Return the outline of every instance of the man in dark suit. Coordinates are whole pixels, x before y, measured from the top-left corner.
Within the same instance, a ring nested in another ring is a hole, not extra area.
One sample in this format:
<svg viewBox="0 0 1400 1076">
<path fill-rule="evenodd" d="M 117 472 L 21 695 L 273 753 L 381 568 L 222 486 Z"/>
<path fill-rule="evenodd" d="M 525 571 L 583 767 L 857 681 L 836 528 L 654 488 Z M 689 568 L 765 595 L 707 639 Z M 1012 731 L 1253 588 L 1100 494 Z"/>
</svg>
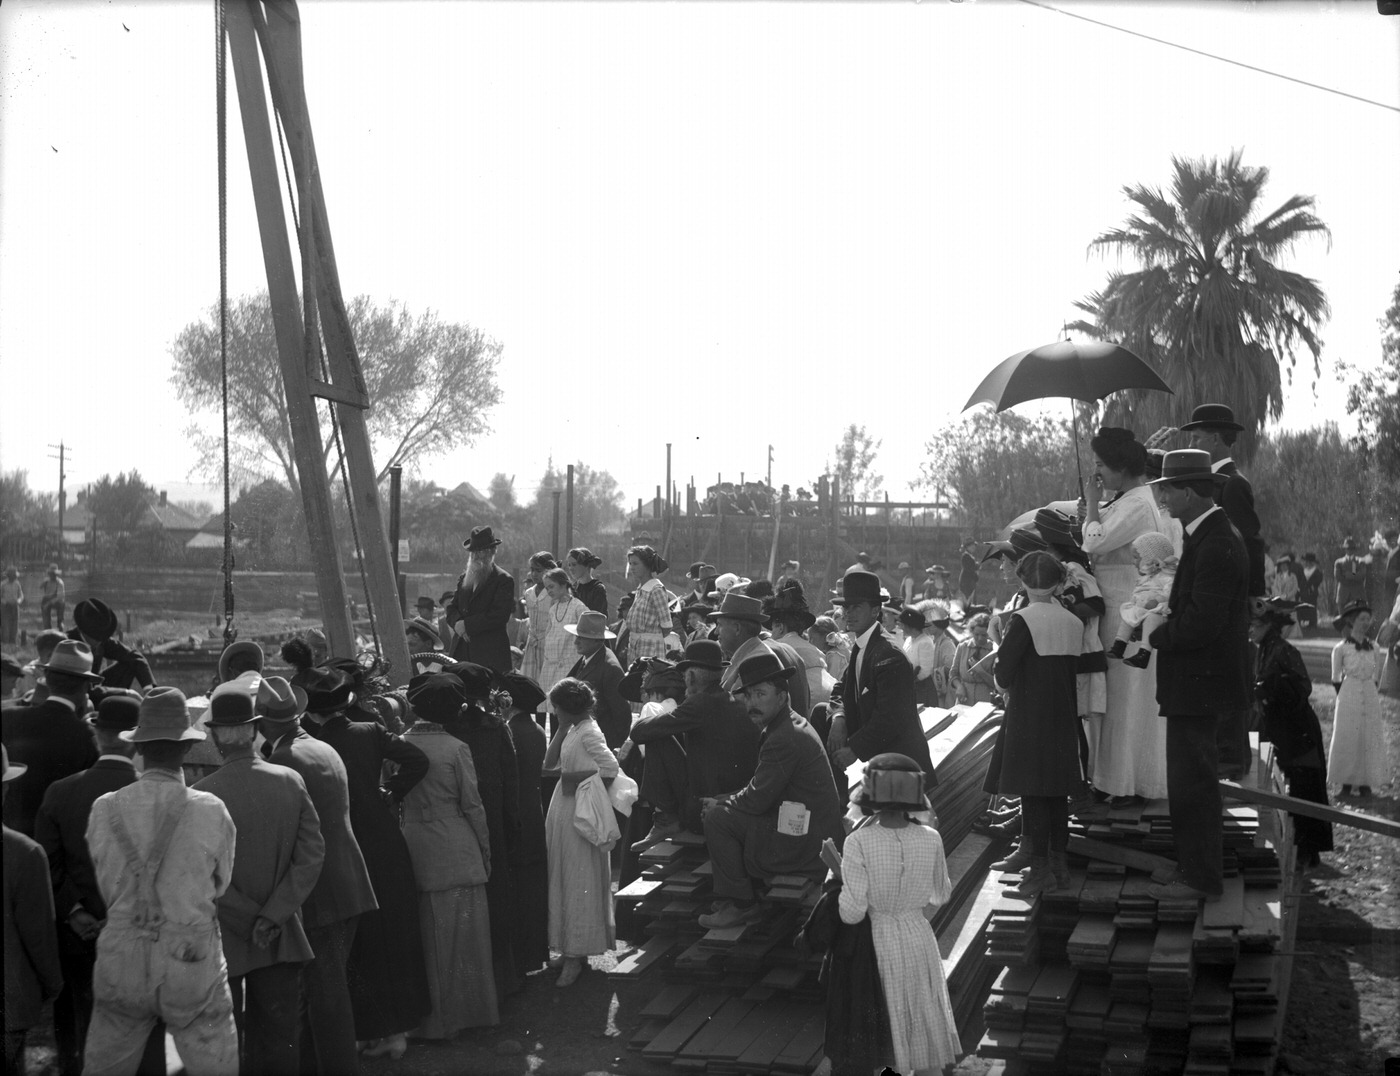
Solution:
<svg viewBox="0 0 1400 1076">
<path fill-rule="evenodd" d="M 262 680 L 257 701 L 258 728 L 266 740 L 262 750 L 267 761 L 293 769 L 302 777 L 319 820 L 325 850 L 321 874 L 303 907 L 303 922 L 314 956 L 304 973 L 302 1071 L 328 1076 L 359 1073 L 359 1065 L 352 1009 L 345 970 L 359 915 L 378 907 L 364 860 L 350 825 L 347 770 L 336 750 L 306 734 L 297 723 L 307 704 L 305 693 L 278 676 Z"/>
<path fill-rule="evenodd" d="M 1158 485 L 1160 501 L 1184 527 L 1183 551 L 1170 597 L 1168 620 L 1152 633 L 1149 641 L 1158 654 L 1157 700 L 1167 723 L 1167 784 L 1172 829 L 1177 847 L 1178 877 L 1171 883 L 1151 887 L 1157 899 L 1218 899 L 1223 890 L 1221 797 L 1218 784 L 1217 725 L 1248 706 L 1253 692 L 1248 647 L 1249 610 L 1248 587 L 1249 559 L 1242 538 L 1213 497 L 1216 475 L 1211 472 L 1209 454 L 1197 449 L 1167 453 Z"/>
<path fill-rule="evenodd" d="M 88 691 L 102 679 L 93 672 L 93 652 L 84 642 L 65 639 L 56 646 L 48 662 L 42 666 L 49 695 L 40 705 L 8 707 L 0 713 L 0 735 L 9 751 L 28 766 L 28 772 L 13 783 L 4 803 L 4 823 L 31 838 L 34 834 L 35 819 L 47 788 L 58 780 L 86 769 L 98 760 L 90 728 L 83 719 L 89 706 Z"/>
<path fill-rule="evenodd" d="M 685 696 L 672 711 L 637 718 L 628 737 L 633 743 L 647 746 L 640 785 L 640 796 L 656 810 L 652 831 L 632 848 L 636 852 L 680 831 L 703 832 L 701 799 L 739 790 L 752 778 L 757 761 L 759 734 L 743 705 L 720 687 L 721 674 L 727 664 L 717 643 L 711 640 L 696 640 L 685 647 L 684 658 L 671 671 L 684 677 Z"/>
<path fill-rule="evenodd" d="M 63 969 L 64 987 L 54 1002 L 54 1032 L 61 1074 L 75 1076 L 80 1072 L 93 1005 L 92 981 L 97 939 L 108 911 L 98 888 L 85 835 L 93 803 L 99 797 L 137 781 L 133 760 L 135 745 L 121 739 L 117 733 L 136 728 L 141 700 L 131 695 L 106 697 L 89 721 L 96 741 L 97 760 L 90 768 L 56 781 L 45 792 L 35 820 L 35 838 L 46 853 L 54 897 L 59 957 Z M 151 1033 L 138 1072 L 141 1076 L 166 1073 L 164 1024 L 158 1023 Z"/>
<path fill-rule="evenodd" d="M 73 611 L 74 628 L 68 632 L 68 638 L 85 642 L 94 654 L 94 671 L 104 685 L 111 687 L 143 689 L 154 685 L 155 681 L 147 659 L 141 654 L 117 642 L 114 638 L 120 626 L 115 612 L 100 599 L 89 598 L 77 603 Z"/>
<path fill-rule="evenodd" d="M 225 763 L 193 787 L 221 798 L 239 832 L 230 886 L 216 902 L 235 1015 L 242 1044 L 242 1068 L 248 1073 L 295 1076 L 300 1066 L 300 989 L 303 964 L 315 956 L 302 923 L 302 907 L 320 876 L 325 853 L 318 817 L 302 778 L 292 769 L 260 760 L 254 753 L 254 699 L 244 686 L 236 681 L 219 685 L 211 695 L 207 729 Z"/>
<path fill-rule="evenodd" d="M 513 577 L 493 563 L 501 540 L 495 538 L 489 526 L 474 527 L 464 544 L 469 554 L 469 563 L 458 579 L 454 598 L 446 605 L 445 616 L 452 634 L 450 640 L 445 640 L 453 660 L 466 661 L 485 666 L 498 673 L 509 673 L 513 669 L 507 627 L 515 606 L 515 583 Z"/>
<path fill-rule="evenodd" d="M 929 749 L 918 714 L 913 668 L 902 652 L 892 644 L 879 625 L 885 597 L 878 575 L 866 571 L 848 571 L 842 580 L 842 596 L 832 601 L 844 607 L 848 629 L 857 639 L 838 692 L 833 692 L 833 705 L 839 701 L 839 710 L 833 714 L 828 742 L 839 788 L 845 788 L 844 770 L 858 758 L 866 761 L 881 753 L 896 752 L 916 760 L 925 774 L 926 789 L 936 785 Z"/>
<path fill-rule="evenodd" d="M 750 721 L 761 730 L 756 768 L 750 781 L 737 793 L 704 799 L 704 831 L 713 866 L 713 889 L 720 902 L 714 912 L 699 916 L 699 926 L 711 929 L 742 925 L 762 917 L 754 901 L 753 881 L 779 874 L 821 875 L 825 869 L 820 857 L 822 842 L 829 838 L 839 845 L 844 837 L 840 800 L 826 753 L 813 727 L 792 709 L 786 684 L 800 671 L 786 667 L 773 653 L 759 653 L 740 664 L 735 694 L 743 700 Z"/>
<path fill-rule="evenodd" d="M 1237 436 L 1245 427 L 1236 422 L 1231 407 L 1221 404 L 1203 404 L 1194 409 L 1191 420 L 1181 426 L 1181 431 L 1189 433 L 1193 449 L 1205 451 L 1210 455 L 1212 472 L 1225 477 L 1216 487 L 1214 500 L 1224 511 L 1243 539 L 1249 559 L 1249 596 L 1264 597 L 1268 592 L 1265 576 L 1266 547 L 1261 535 L 1261 526 L 1255 507 L 1254 496 L 1251 483 L 1239 470 L 1232 457 Z"/>
<path fill-rule="evenodd" d="M 565 625 L 564 630 L 575 637 L 576 647 L 580 657 L 568 674 L 587 683 L 593 688 L 597 702 L 594 715 L 610 749 L 615 751 L 627 737 L 632 723 L 631 709 L 622 692 L 621 685 L 625 674 L 615 654 L 605 643 L 617 637 L 607 629 L 605 616 L 601 613 L 591 611 L 581 614 L 577 624 Z M 540 685 L 547 690 L 554 685 Z"/>
</svg>

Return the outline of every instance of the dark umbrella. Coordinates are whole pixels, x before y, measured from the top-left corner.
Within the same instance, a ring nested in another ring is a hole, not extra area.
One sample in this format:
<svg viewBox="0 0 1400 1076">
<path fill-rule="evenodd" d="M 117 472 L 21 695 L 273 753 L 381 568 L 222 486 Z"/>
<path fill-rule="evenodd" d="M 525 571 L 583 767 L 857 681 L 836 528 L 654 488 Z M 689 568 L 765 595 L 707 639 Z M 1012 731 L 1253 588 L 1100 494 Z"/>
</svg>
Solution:
<svg viewBox="0 0 1400 1076">
<path fill-rule="evenodd" d="M 1104 342 L 1060 341 L 1016 353 L 996 366 L 982 381 L 964 406 L 966 410 L 980 403 L 991 403 L 998 412 L 1031 400 L 1060 397 L 1092 403 L 1123 389 L 1174 391 L 1145 362 L 1121 345 Z M 1077 470 L 1079 466 L 1077 415 L 1071 407 Z"/>
</svg>

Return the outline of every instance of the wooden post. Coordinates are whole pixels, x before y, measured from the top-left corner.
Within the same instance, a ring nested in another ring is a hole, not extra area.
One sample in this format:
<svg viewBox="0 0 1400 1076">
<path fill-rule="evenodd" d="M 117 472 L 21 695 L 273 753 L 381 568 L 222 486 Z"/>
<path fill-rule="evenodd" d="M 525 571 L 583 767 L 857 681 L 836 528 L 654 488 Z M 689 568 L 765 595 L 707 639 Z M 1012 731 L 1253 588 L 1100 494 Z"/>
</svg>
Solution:
<svg viewBox="0 0 1400 1076">
<path fill-rule="evenodd" d="M 560 504 L 562 491 L 555 489 L 552 493 L 553 508 L 552 531 L 552 540 L 551 551 L 558 555 L 560 532 Z"/>
<path fill-rule="evenodd" d="M 884 497 L 885 504 L 884 509 L 886 529 L 885 541 L 886 549 L 886 555 L 885 559 L 887 564 L 893 561 L 892 544 L 892 512 L 888 492 L 885 492 Z"/>
<path fill-rule="evenodd" d="M 773 523 L 773 533 L 767 572 L 767 578 L 771 581 L 775 580 L 775 569 L 782 515 L 781 509 L 782 505 L 781 497 L 774 506 Z"/>
<path fill-rule="evenodd" d="M 672 459 L 672 443 L 667 442 L 666 447 L 666 481 L 665 542 L 669 546 L 671 530 L 673 524 L 672 499 L 672 479 L 671 475 Z"/>
<path fill-rule="evenodd" d="M 245 3 L 232 3 L 226 6 L 226 22 L 267 276 L 290 429 L 328 645 L 334 657 L 352 657 L 355 645 L 334 522 L 317 412 L 306 371 L 304 327 L 291 254 L 251 11 Z"/>
<path fill-rule="evenodd" d="M 566 544 L 558 553 L 573 547 L 574 541 L 574 464 L 570 463 L 567 467 L 566 484 Z"/>
<path fill-rule="evenodd" d="M 721 573 L 726 570 L 724 563 L 724 531 L 725 527 L 724 498 L 721 488 L 722 484 L 722 474 L 718 474 L 717 478 L 716 513 L 716 547 L 715 562 L 717 570 Z"/>
</svg>

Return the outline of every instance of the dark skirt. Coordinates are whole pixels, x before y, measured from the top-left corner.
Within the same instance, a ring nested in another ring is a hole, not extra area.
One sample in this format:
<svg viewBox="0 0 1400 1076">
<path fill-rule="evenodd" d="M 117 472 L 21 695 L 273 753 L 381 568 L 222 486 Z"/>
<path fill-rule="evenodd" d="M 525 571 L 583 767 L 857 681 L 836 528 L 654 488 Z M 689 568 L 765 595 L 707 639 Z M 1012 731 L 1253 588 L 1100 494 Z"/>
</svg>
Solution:
<svg viewBox="0 0 1400 1076">
<path fill-rule="evenodd" d="M 512 937 L 517 972 L 522 975 L 538 970 L 549 958 L 548 933 L 548 862 L 543 809 L 540 789 L 542 764 L 547 745 L 543 732 L 529 716 L 518 715 L 509 722 L 517 758 L 520 838 L 518 855 L 512 865 L 515 900 Z"/>
</svg>

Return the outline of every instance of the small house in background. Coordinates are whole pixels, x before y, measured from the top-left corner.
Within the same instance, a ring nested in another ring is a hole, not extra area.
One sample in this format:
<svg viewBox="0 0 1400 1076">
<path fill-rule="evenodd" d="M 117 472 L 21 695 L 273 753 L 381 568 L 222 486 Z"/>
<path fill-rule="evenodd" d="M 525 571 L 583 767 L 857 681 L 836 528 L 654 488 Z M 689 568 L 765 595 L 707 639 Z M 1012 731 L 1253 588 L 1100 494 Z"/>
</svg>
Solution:
<svg viewBox="0 0 1400 1076">
<path fill-rule="evenodd" d="M 222 551 L 224 543 L 224 518 L 222 513 L 214 513 L 184 544 L 185 549 L 194 550 L 212 549 Z M 246 541 L 234 537 L 235 548 L 246 545 Z"/>
<path fill-rule="evenodd" d="M 190 540 L 200 534 L 205 522 L 184 509 L 169 502 L 166 491 L 161 491 L 155 501 L 148 501 L 147 508 L 141 522 L 141 527 L 161 530 L 174 542 L 187 546 Z"/>
</svg>

